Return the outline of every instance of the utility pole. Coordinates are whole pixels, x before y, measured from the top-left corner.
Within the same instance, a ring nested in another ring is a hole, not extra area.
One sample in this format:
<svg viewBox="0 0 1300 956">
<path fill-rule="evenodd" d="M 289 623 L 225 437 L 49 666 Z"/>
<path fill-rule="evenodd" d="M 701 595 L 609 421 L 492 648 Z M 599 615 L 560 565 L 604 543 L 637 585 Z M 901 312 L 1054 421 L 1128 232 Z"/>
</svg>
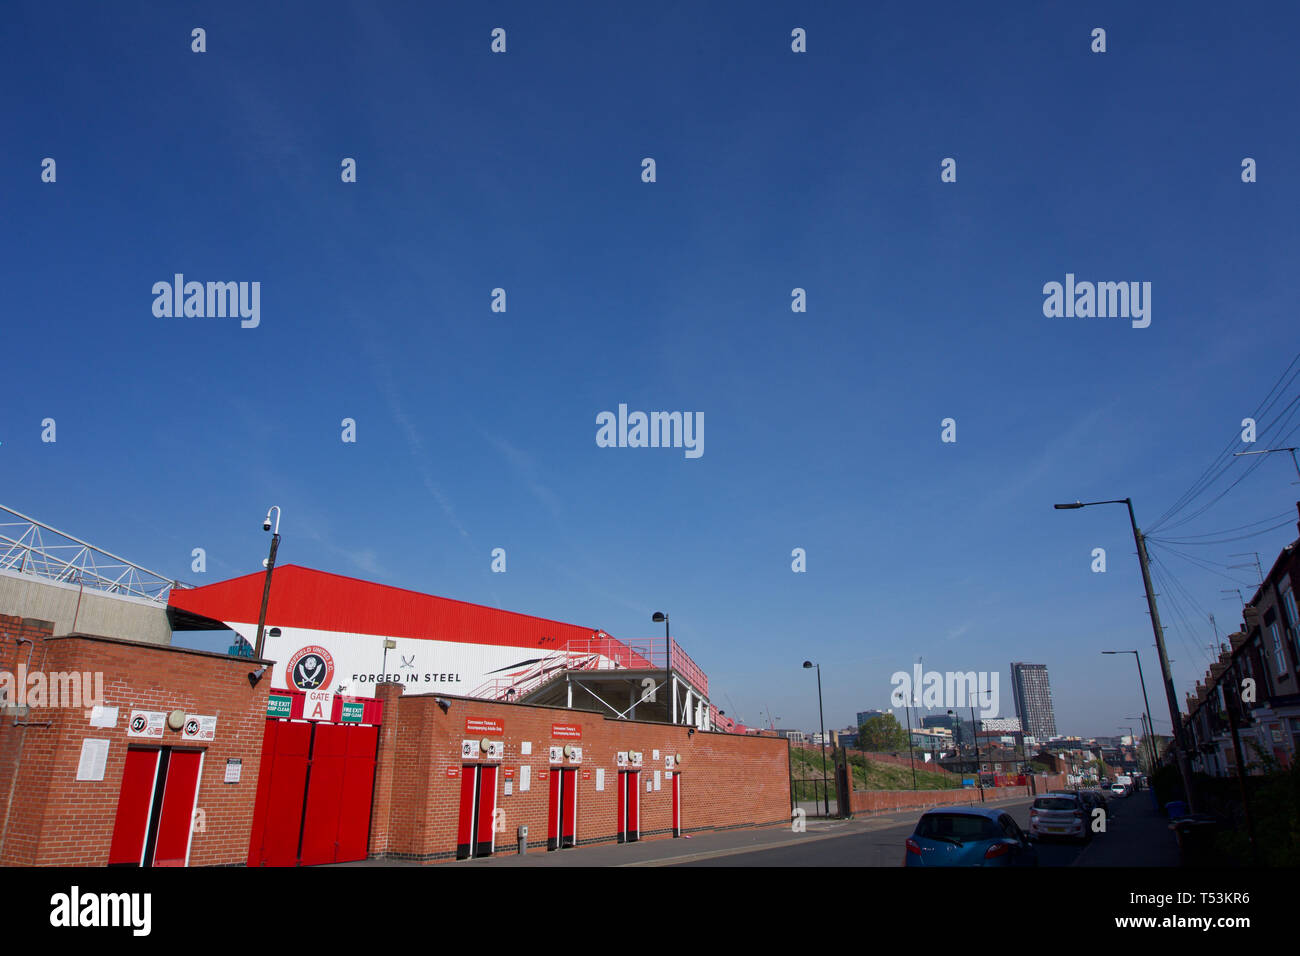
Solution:
<svg viewBox="0 0 1300 956">
<path fill-rule="evenodd" d="M 1172 727 L 1174 746 L 1185 796 L 1189 811 L 1195 812 L 1196 803 L 1194 794 L 1186 732 L 1182 721 L 1158 612 L 1155 593 L 1151 581 L 1149 562 L 1144 536 L 1137 526 L 1131 498 L 1086 503 L 1080 502 L 1053 505 L 1058 510 L 1070 510 L 1098 504 L 1126 504 L 1128 511 L 1132 530 L 1137 549 L 1153 632 L 1160 662 Z"/>
<path fill-rule="evenodd" d="M 1197 812 L 1188 752 L 1186 744 L 1187 736 L 1181 717 L 1159 617 L 1155 594 L 1151 581 L 1148 557 L 1144 537 L 1136 525 L 1131 500 L 1126 499 L 1138 552 L 1145 589 L 1171 718 L 1176 754 L 1189 812 Z"/>
<path fill-rule="evenodd" d="M 1237 709 L 1239 700 L 1234 686 L 1231 696 L 1228 691 L 1222 690 L 1232 737 L 1235 760 L 1235 768 L 1251 854 L 1252 863 L 1258 866 L 1257 846 L 1248 790 L 1245 778 L 1244 757 L 1240 739 Z"/>
</svg>

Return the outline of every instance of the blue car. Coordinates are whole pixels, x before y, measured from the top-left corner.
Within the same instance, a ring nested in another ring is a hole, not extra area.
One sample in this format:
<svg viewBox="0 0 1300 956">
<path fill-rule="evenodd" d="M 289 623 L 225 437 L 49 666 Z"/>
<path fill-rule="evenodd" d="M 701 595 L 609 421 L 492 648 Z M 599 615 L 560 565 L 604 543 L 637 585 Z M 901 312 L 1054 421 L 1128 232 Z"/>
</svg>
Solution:
<svg viewBox="0 0 1300 956">
<path fill-rule="evenodd" d="M 913 833 L 906 841 L 905 865 L 933 867 L 972 866 L 1038 866 L 1037 849 L 1010 815 L 1000 809 L 951 807 L 931 810 L 922 815 Z"/>
</svg>

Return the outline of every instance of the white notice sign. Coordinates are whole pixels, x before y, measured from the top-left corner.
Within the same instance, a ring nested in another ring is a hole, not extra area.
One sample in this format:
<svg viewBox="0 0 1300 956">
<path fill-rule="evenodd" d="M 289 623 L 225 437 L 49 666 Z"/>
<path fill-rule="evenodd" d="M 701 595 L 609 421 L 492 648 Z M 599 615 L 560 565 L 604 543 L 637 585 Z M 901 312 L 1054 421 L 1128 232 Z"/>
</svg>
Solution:
<svg viewBox="0 0 1300 956">
<path fill-rule="evenodd" d="M 83 743 L 76 777 L 77 781 L 100 781 L 104 779 L 106 763 L 109 747 L 109 740 L 83 739 Z"/>
<path fill-rule="evenodd" d="M 213 716 L 186 714 L 182 734 L 185 739 L 200 741 L 214 741 L 217 718 Z"/>
<path fill-rule="evenodd" d="M 654 770 L 654 776 L 653 787 L 655 791 L 661 790 L 661 772 L 658 770 Z"/>
<path fill-rule="evenodd" d="M 602 768 L 596 768 L 595 789 L 598 791 L 603 791 L 605 782 L 605 770 Z"/>
<path fill-rule="evenodd" d="M 240 782 L 242 771 L 242 758 L 228 758 L 225 769 L 224 782 L 228 784 Z"/>
<path fill-rule="evenodd" d="M 147 738 L 162 738 L 166 720 L 166 713 L 137 710 L 133 710 L 127 728 L 128 737 Z"/>
<path fill-rule="evenodd" d="M 90 719 L 90 726 L 98 728 L 115 728 L 118 716 L 118 708 L 101 705 L 95 705 L 92 709 Z"/>
<path fill-rule="evenodd" d="M 531 767 L 527 765 L 520 766 L 519 781 L 519 789 L 521 793 L 530 790 L 531 776 Z"/>
</svg>

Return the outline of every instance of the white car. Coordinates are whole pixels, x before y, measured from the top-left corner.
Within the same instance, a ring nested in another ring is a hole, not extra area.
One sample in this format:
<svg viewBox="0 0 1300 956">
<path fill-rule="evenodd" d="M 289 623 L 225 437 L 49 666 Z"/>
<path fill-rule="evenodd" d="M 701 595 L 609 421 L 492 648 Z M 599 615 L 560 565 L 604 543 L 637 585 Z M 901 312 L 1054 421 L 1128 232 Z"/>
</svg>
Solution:
<svg viewBox="0 0 1300 956">
<path fill-rule="evenodd" d="M 1073 793 L 1051 793 L 1037 797 L 1030 808 L 1030 835 L 1039 838 L 1056 836 L 1086 841 L 1090 835 L 1086 825 L 1086 809 L 1080 797 Z"/>
<path fill-rule="evenodd" d="M 1116 783 L 1110 786 L 1109 790 L 1114 796 L 1123 797 L 1128 795 L 1128 789 L 1124 784 Z"/>
</svg>

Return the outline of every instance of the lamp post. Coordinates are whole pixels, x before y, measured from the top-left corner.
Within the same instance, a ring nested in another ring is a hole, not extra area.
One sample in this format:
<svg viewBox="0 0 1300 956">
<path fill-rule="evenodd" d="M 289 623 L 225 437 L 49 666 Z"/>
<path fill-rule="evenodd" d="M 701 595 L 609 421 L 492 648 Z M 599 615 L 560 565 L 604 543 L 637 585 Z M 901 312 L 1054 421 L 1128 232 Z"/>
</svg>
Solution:
<svg viewBox="0 0 1300 956">
<path fill-rule="evenodd" d="M 820 664 L 809 661 L 805 661 L 802 666 L 806 669 L 816 667 L 817 671 L 819 706 L 819 717 L 821 733 L 821 745 L 823 769 L 824 797 L 825 813 L 829 818 L 829 789 L 826 762 L 826 737 L 824 725 L 824 717 L 820 676 Z"/>
<path fill-rule="evenodd" d="M 665 647 L 666 651 L 665 662 L 665 691 L 668 691 L 668 683 L 672 681 L 671 670 L 671 639 L 669 633 L 669 616 L 662 612 L 653 612 L 652 621 L 656 623 L 661 622 L 665 624 Z M 667 695 L 667 701 L 672 710 L 671 723 L 677 724 L 675 683 L 672 688 L 672 693 Z"/>
<path fill-rule="evenodd" d="M 1123 504 L 1127 506 L 1142 573 L 1152 627 L 1162 671 L 1174 738 L 1174 743 L 1180 774 L 1189 811 L 1195 812 L 1195 798 L 1193 792 L 1192 779 L 1186 743 L 1186 733 L 1181 720 L 1175 689 L 1167 655 L 1154 592 L 1151 580 L 1145 540 L 1136 523 L 1131 498 L 1103 501 L 1054 504 L 1056 510 L 1072 510 L 1100 504 Z"/>
<path fill-rule="evenodd" d="M 1137 663 L 1140 681 L 1143 693 L 1147 724 L 1151 727 L 1151 719 L 1149 703 L 1139 656 L 1137 649 L 1127 651 L 1103 651 L 1102 654 L 1111 655 L 1129 653 L 1133 654 Z M 1158 757 L 1154 750 L 1154 745 L 1151 739 L 1151 735 L 1147 733 L 1148 743 L 1148 748 L 1151 752 L 1151 772 L 1154 774 Z"/>
<path fill-rule="evenodd" d="M 1298 477 L 1300 479 L 1300 463 L 1296 457 L 1297 447 L 1280 447 L 1282 448 L 1267 449 L 1234 453 L 1234 457 L 1250 455 L 1264 455 L 1276 452 L 1290 452 Z M 1300 481 L 1292 483 L 1300 485 Z"/>
<path fill-rule="evenodd" d="M 970 705 L 972 721 L 972 733 L 974 740 L 976 755 L 976 769 L 977 781 L 980 794 L 981 803 L 985 802 L 984 790 L 982 782 L 981 761 L 978 738 L 978 726 L 975 721 L 973 700 Z M 975 696 L 979 696 L 978 690 Z M 984 703 L 981 699 L 981 707 Z"/>
<path fill-rule="evenodd" d="M 280 517 L 280 507 L 272 506 L 268 511 L 263 523 L 263 530 L 272 531 L 271 513 L 275 511 L 275 519 L 269 554 L 266 564 L 266 571 L 256 639 L 255 658 L 262 659 L 264 644 L 264 629 L 272 577 L 272 573 L 280 539 L 278 528 Z"/>
</svg>

